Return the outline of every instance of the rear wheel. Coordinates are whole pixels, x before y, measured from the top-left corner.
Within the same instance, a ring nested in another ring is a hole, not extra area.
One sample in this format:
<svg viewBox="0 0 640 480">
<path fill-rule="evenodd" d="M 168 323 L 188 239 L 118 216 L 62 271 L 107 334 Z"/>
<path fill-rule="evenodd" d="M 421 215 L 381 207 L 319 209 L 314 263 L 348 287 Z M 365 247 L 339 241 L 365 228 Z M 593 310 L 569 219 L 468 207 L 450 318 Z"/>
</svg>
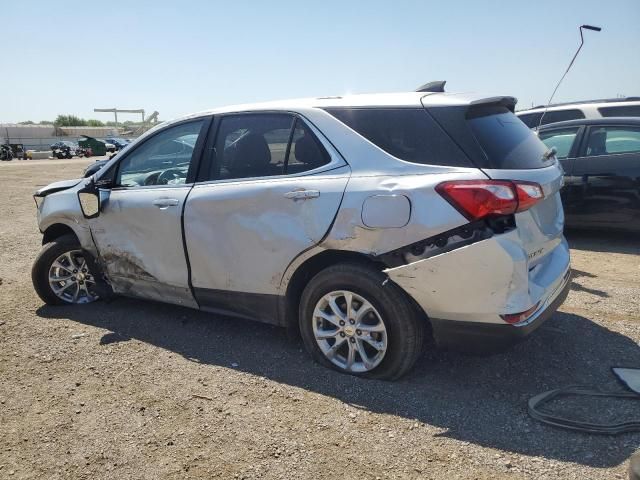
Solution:
<svg viewBox="0 0 640 480">
<path fill-rule="evenodd" d="M 330 267 L 320 272 L 309 282 L 302 295 L 299 314 L 300 330 L 306 347 L 316 361 L 344 373 L 388 380 L 399 378 L 411 368 L 422 351 L 424 332 L 424 322 L 405 293 L 385 275 L 376 269 L 358 263 L 346 263 Z"/>
<path fill-rule="evenodd" d="M 64 235 L 45 245 L 34 262 L 32 270 L 32 282 L 37 293 L 44 302 L 50 305 L 78 304 L 94 302 L 98 297 L 95 291 L 96 285 L 94 275 L 90 272 L 82 250 L 76 238 L 72 235 Z"/>
</svg>

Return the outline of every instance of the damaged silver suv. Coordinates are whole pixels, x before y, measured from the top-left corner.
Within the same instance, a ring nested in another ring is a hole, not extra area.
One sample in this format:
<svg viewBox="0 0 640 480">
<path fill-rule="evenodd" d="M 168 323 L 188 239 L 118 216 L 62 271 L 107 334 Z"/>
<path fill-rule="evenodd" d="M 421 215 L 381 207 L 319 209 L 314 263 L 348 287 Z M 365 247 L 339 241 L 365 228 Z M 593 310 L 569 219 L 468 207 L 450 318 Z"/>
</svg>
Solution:
<svg viewBox="0 0 640 480">
<path fill-rule="evenodd" d="M 556 158 L 514 114 L 515 98 L 413 92 L 409 93 L 320 98 L 223 108 L 161 124 L 134 142 L 91 178 L 55 183 L 35 193 L 43 247 L 31 272 L 36 292 L 48 304 L 88 303 L 114 294 L 150 299 L 299 329 L 307 349 L 318 362 L 346 373 L 395 380 L 408 371 L 417 359 L 428 335 L 440 345 L 476 350 L 504 346 L 534 330 L 555 311 L 567 296 L 570 272 L 569 251 L 563 235 L 563 211 L 559 194 L 563 174 Z"/>
</svg>

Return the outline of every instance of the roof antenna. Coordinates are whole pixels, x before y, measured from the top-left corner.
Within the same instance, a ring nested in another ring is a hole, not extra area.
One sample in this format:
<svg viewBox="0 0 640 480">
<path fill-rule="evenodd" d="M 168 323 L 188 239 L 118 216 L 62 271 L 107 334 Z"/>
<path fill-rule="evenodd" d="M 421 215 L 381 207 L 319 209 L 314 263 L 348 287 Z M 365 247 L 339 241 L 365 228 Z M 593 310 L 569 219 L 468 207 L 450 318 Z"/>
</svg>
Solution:
<svg viewBox="0 0 640 480">
<path fill-rule="evenodd" d="M 561 83 L 569 71 L 577 57 L 584 43 L 583 32 L 583 28 L 589 30 L 600 32 L 602 28 L 586 24 L 579 27 L 581 41 L 579 46 L 576 52 L 563 75 L 553 91 L 549 99 L 541 117 L 537 128 L 539 129 L 542 124 L 543 119 L 550 105 L 553 98 Z"/>
<path fill-rule="evenodd" d="M 437 93 L 444 92 L 444 87 L 447 81 L 433 81 L 423 85 L 414 91 L 419 92 L 432 92 Z"/>
</svg>

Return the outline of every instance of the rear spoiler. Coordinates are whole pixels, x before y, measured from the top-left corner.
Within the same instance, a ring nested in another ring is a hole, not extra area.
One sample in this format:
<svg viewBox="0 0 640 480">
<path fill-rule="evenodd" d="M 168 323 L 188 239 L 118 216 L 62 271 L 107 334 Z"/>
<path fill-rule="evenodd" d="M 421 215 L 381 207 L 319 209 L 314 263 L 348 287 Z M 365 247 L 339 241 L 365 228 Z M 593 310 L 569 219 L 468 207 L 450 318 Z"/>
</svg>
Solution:
<svg viewBox="0 0 640 480">
<path fill-rule="evenodd" d="M 515 106 L 517 103 L 517 98 L 509 96 L 499 96 L 497 97 L 491 97 L 473 101 L 470 104 L 470 110 L 479 107 L 505 107 L 513 113 L 515 110 Z"/>
</svg>

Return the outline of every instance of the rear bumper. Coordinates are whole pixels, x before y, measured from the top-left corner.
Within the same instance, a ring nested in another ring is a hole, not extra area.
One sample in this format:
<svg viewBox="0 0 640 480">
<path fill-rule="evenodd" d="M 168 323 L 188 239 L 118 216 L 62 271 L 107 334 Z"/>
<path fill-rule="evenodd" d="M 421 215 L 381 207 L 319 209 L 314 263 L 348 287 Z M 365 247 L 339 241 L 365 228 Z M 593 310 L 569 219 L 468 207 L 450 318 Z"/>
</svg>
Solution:
<svg viewBox="0 0 640 480">
<path fill-rule="evenodd" d="M 514 230 L 467 246 L 385 271 L 391 279 L 408 293 L 431 319 L 436 340 L 440 345 L 447 346 L 459 345 L 471 350 L 493 346 L 507 345 L 529 334 L 553 314 L 566 297 L 570 282 L 570 256 L 567 243 L 561 235 L 547 242 L 543 256 L 531 259 L 524 249 L 518 232 Z M 523 322 L 514 325 L 506 323 L 501 315 L 528 311 L 534 305 L 538 305 L 537 310 Z"/>
<path fill-rule="evenodd" d="M 524 339 L 537 329 L 553 315 L 565 300 L 570 290 L 570 270 L 564 280 L 564 284 L 547 300 L 537 313 L 521 326 L 505 324 L 470 322 L 430 318 L 435 340 L 439 347 L 470 352 L 484 352 L 504 349 Z"/>
</svg>

